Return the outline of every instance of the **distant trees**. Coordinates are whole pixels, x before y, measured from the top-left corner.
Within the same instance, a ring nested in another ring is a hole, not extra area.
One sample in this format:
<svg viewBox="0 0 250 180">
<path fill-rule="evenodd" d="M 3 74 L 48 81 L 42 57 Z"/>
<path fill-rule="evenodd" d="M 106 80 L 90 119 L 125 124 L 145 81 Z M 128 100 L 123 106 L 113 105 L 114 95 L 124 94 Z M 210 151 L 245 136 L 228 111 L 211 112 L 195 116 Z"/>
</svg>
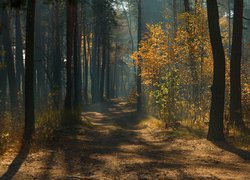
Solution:
<svg viewBox="0 0 250 180">
<path fill-rule="evenodd" d="M 91 90 L 92 102 L 94 103 L 102 101 L 107 97 L 111 96 L 110 92 L 111 86 L 110 80 L 111 82 L 110 73 L 111 69 L 110 68 L 110 56 L 109 56 L 111 44 L 110 39 L 110 35 L 111 27 L 114 27 L 116 24 L 115 16 L 115 12 L 112 6 L 112 1 L 108 0 L 93 0 L 93 4 L 92 9 L 94 18 L 93 21 L 93 26 L 92 30 L 93 32 L 92 45 L 92 50 L 90 67 L 91 79 Z"/>
<path fill-rule="evenodd" d="M 8 80 L 10 96 L 11 110 L 12 108 L 13 113 L 15 112 L 17 105 L 17 92 L 16 77 L 14 61 L 14 57 L 12 49 L 12 44 L 11 46 L 12 40 L 11 42 L 10 25 L 8 19 L 9 19 L 8 16 L 6 8 L 4 8 L 0 11 L 0 15 L 3 27 L 2 32 L 3 33 L 2 40 L 4 49 L 6 54 L 5 55 L 6 58 L 4 62 L 6 63 L 7 72 L 8 76 Z"/>
<path fill-rule="evenodd" d="M 53 26 L 52 34 L 54 42 L 53 45 L 53 56 L 52 71 L 53 71 L 52 75 L 53 79 L 52 86 L 52 92 L 54 93 L 53 100 L 54 98 L 53 106 L 58 109 L 61 107 L 62 98 L 63 94 L 62 89 L 62 82 L 63 76 L 62 69 L 63 65 L 62 54 L 62 50 L 61 43 L 63 38 L 62 37 L 62 32 L 60 29 L 61 24 L 60 21 L 60 9 L 61 5 L 59 1 L 55 1 L 55 2 L 53 5 L 54 15 L 53 19 L 53 23 L 52 28 Z"/>
<path fill-rule="evenodd" d="M 99 77 L 100 61 L 100 57 L 98 51 L 100 46 L 98 46 L 99 38 L 98 36 L 100 35 L 100 19 L 101 14 L 99 14 L 101 6 L 99 4 L 102 2 L 94 0 L 94 3 L 93 7 L 94 17 L 95 15 L 94 22 L 93 33 L 94 37 L 92 39 L 92 43 L 93 47 L 92 48 L 91 62 L 90 66 L 91 64 L 91 92 L 92 102 L 95 103 L 100 101 L 100 86 L 99 81 L 100 75 Z M 99 65 L 98 63 L 99 61 Z"/>
<path fill-rule="evenodd" d="M 198 84 L 199 80 L 199 75 L 197 71 L 197 60 L 196 62 L 197 57 L 196 57 L 194 52 L 195 52 L 196 43 L 193 43 L 195 38 L 193 35 L 195 30 L 193 20 L 196 18 L 198 18 L 197 15 L 193 16 L 192 15 L 199 11 L 200 5 L 198 6 L 199 7 L 195 6 L 194 10 L 191 9 L 189 0 L 184 0 L 184 5 L 185 11 L 187 14 L 185 17 L 186 26 L 186 30 L 188 33 L 188 41 L 189 61 L 189 67 L 191 72 L 192 84 L 192 96 L 191 94 L 192 100 L 192 104 L 194 104 L 196 108 L 195 110 L 194 121 L 196 121 L 198 102 L 199 104 L 199 88 Z M 203 23 L 201 22 L 200 22 L 201 24 Z"/>
<path fill-rule="evenodd" d="M 118 7 L 113 0 L 89 0 L 87 4 L 86 1 L 71 0 L 63 1 L 42 1 L 28 0 L 27 2 L 22 0 L 14 1 L 6 1 L 0 2 L 1 7 L 0 14 L 0 29 L 1 33 L 0 42 L 0 120 L 5 124 L 8 124 L 10 119 L 18 114 L 21 120 L 24 116 L 24 121 L 17 121 L 24 126 L 24 133 L 23 138 L 26 142 L 30 141 L 35 130 L 35 125 L 43 124 L 42 128 L 50 125 L 54 128 L 58 127 L 58 119 L 62 120 L 61 115 L 64 110 L 72 112 L 75 110 L 82 110 L 84 107 L 82 101 L 86 103 L 94 103 L 127 94 L 129 89 L 135 88 L 135 80 L 129 79 L 130 73 L 129 61 L 132 62 L 127 51 L 126 46 L 123 47 L 122 43 L 129 43 L 126 38 L 122 39 L 119 33 L 126 34 L 122 25 L 119 30 L 116 25 L 118 20 L 121 26 L 125 20 L 121 9 L 114 9 Z M 131 28 L 131 33 L 129 38 L 132 42 L 132 36 L 136 36 L 135 28 Z M 130 19 L 126 22 L 135 26 L 137 24 Z M 24 33 L 24 24 L 26 24 L 26 32 Z M 19 127 L 19 124 L 13 124 L 13 126 Z M 68 117 L 69 121 L 75 117 Z M 0 139 L 2 134 L 0 129 Z M 81 88 L 83 83 L 84 89 Z M 38 129 L 42 127 L 36 127 Z"/>
</svg>

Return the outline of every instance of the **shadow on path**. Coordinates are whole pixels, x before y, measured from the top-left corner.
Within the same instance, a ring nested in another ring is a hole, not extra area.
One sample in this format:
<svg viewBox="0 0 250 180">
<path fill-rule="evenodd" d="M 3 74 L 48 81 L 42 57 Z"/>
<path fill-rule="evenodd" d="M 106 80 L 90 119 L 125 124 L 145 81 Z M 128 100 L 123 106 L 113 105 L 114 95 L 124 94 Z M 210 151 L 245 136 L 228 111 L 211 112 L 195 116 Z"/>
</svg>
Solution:
<svg viewBox="0 0 250 180">
<path fill-rule="evenodd" d="M 8 169 L 3 175 L 4 176 L 0 177 L 0 180 L 7 180 L 12 179 L 19 170 L 21 166 L 26 159 L 29 153 L 30 147 L 30 143 L 23 145 L 22 146 L 19 152 L 15 158 L 10 165 Z"/>
<path fill-rule="evenodd" d="M 224 141 L 226 142 L 211 142 L 219 148 L 234 154 L 239 156 L 240 157 L 245 160 L 250 160 L 250 152 L 248 151 L 247 151 L 237 148 L 228 142 Z"/>
<path fill-rule="evenodd" d="M 183 135 L 191 133 L 195 140 L 189 140 L 182 138 L 175 138 L 175 134 L 166 134 L 164 130 L 164 139 L 145 128 L 138 126 L 141 116 L 136 113 L 134 108 L 121 101 L 115 100 L 110 102 L 95 104 L 87 107 L 82 117 L 92 123 L 93 127 L 90 129 L 81 125 L 63 129 L 58 132 L 52 144 L 45 148 L 40 150 L 35 156 L 32 153 L 27 160 L 30 147 L 22 148 L 17 156 L 14 160 L 5 174 L 0 179 L 11 179 L 18 176 L 18 179 L 22 179 L 19 175 L 43 180 L 46 179 L 208 179 L 225 179 L 227 173 L 235 175 L 239 171 L 244 174 L 240 177 L 247 177 L 248 167 L 245 162 L 241 162 L 241 165 L 234 163 L 236 161 L 228 162 L 221 158 L 221 149 L 228 151 L 238 155 L 245 160 L 249 160 L 249 152 L 238 149 L 227 143 L 214 143 L 214 146 L 204 138 L 201 140 L 197 138 L 204 135 L 202 132 L 193 130 L 186 127 L 180 127 L 179 131 L 186 131 Z M 214 170 L 221 172 L 220 177 Z M 22 165 L 21 172 L 18 172 Z M 214 148 L 215 145 L 220 148 Z M 231 154 L 227 157 L 231 158 Z M 24 161 L 29 163 L 23 163 Z"/>
</svg>

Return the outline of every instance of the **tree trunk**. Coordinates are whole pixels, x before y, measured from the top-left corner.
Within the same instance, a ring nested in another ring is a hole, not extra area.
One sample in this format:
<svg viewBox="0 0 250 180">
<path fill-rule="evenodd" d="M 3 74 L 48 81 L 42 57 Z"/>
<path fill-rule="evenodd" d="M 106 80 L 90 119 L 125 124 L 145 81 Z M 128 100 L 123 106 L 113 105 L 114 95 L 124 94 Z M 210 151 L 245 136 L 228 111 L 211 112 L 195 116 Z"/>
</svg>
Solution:
<svg viewBox="0 0 250 180">
<path fill-rule="evenodd" d="M 60 21 L 59 10 L 59 4 L 57 0 L 55 3 L 54 14 L 55 12 L 54 22 L 53 22 L 55 26 L 54 31 L 54 54 L 53 63 L 54 61 L 53 68 L 54 68 L 53 71 L 53 91 L 55 91 L 54 103 L 54 107 L 59 108 L 61 103 L 62 95 L 62 85 L 61 80 L 62 82 L 61 75 L 62 77 L 61 72 L 62 64 L 61 55 L 60 36 L 60 24 L 59 19 Z"/>
<path fill-rule="evenodd" d="M 210 118 L 208 134 L 207 139 L 213 141 L 219 141 L 224 140 L 223 127 L 224 99 L 225 101 L 225 56 L 220 32 L 219 19 L 219 15 L 217 3 L 217 0 L 207 0 L 208 18 L 209 30 L 211 43 L 212 47 L 214 63 L 213 83 L 211 89 L 212 94 L 210 114 Z"/>
<path fill-rule="evenodd" d="M 230 122 L 240 128 L 244 127 L 244 123 L 242 118 L 242 114 L 241 93 L 241 66 L 242 50 L 243 18 L 243 0 L 235 0 L 234 3 L 234 10 L 233 29 L 232 50 L 231 56 L 230 67 Z"/>
<path fill-rule="evenodd" d="M 0 83 L 1 81 L 0 86 L 0 114 L 5 112 L 6 108 L 6 104 L 7 90 L 7 73 L 5 65 L 5 62 L 1 53 L 0 58 Z M 0 52 L 2 53 L 4 52 L 2 46 L 2 37 L 0 40 Z"/>
<path fill-rule="evenodd" d="M 23 51 L 22 36 L 22 32 L 20 18 L 20 14 L 19 9 L 16 9 L 16 33 L 15 31 L 16 35 L 16 73 L 17 85 L 17 89 L 20 93 L 21 92 L 24 82 L 23 80 L 24 74 L 23 55 Z"/>
<path fill-rule="evenodd" d="M 141 59 L 139 59 L 139 61 L 137 69 L 137 111 L 140 112 L 142 111 L 142 95 L 141 78 L 141 70 L 142 72 L 141 65 Z M 141 39 L 141 32 L 142 34 L 141 27 L 142 23 L 141 20 L 142 16 L 141 18 L 141 0 L 139 0 L 138 3 L 138 50 L 139 48 L 139 47 Z"/>
<path fill-rule="evenodd" d="M 174 37 L 176 37 L 177 27 L 177 9 L 176 0 L 173 0 L 173 17 L 174 31 Z"/>
<path fill-rule="evenodd" d="M 74 7 L 76 8 L 74 14 L 75 23 L 74 28 L 75 26 L 74 37 L 74 109 L 76 109 L 80 108 L 82 101 L 82 85 L 81 70 L 82 72 L 81 66 L 80 49 L 80 42 L 81 34 L 79 30 L 80 29 L 78 25 L 78 20 L 77 15 L 78 17 L 77 8 L 78 7 Z"/>
<path fill-rule="evenodd" d="M 98 74 L 99 76 L 98 69 L 99 71 L 97 63 L 98 59 L 98 41 L 97 28 L 99 27 L 95 27 L 93 41 L 92 53 L 91 66 L 91 87 L 92 103 L 95 103 L 99 101 L 99 92 L 100 94 L 99 87 L 99 79 Z M 98 23 L 97 22 L 95 26 L 97 26 Z"/>
<path fill-rule="evenodd" d="M 87 42 L 86 35 L 87 37 L 86 28 L 86 21 L 84 16 L 83 19 L 83 25 L 84 23 L 83 30 L 83 49 L 84 65 L 84 85 L 83 92 L 84 100 L 87 105 L 88 102 L 88 70 L 89 66 L 88 65 L 87 46 Z M 89 52 L 89 47 L 88 50 Z"/>
<path fill-rule="evenodd" d="M 65 106 L 65 110 L 71 111 L 72 109 L 72 95 L 73 91 L 72 89 L 73 85 L 72 78 L 72 64 L 73 50 L 74 42 L 73 44 L 74 34 L 74 16 L 73 18 L 75 7 L 74 2 L 68 0 L 67 3 L 67 53 L 66 72 L 67 76 L 66 89 Z"/>
<path fill-rule="evenodd" d="M 105 35 L 106 37 L 105 31 L 103 35 L 102 50 L 102 59 L 101 72 L 100 87 L 100 94 L 101 100 L 104 100 L 104 88 L 105 82 L 104 84 L 105 78 L 105 73 L 107 60 L 107 56 L 106 53 L 107 55 L 106 43 L 106 39 Z"/>
<path fill-rule="evenodd" d="M 184 4 L 185 12 L 190 12 L 190 9 L 189 0 L 184 0 Z"/>
<path fill-rule="evenodd" d="M 108 45 L 107 50 L 107 57 L 106 72 L 106 98 L 109 99 L 110 99 L 110 70 L 111 72 L 110 63 L 110 44 L 109 39 L 107 45 Z"/>
<path fill-rule="evenodd" d="M 34 0 L 28 0 L 27 8 L 27 12 L 26 33 L 26 49 L 25 70 L 25 120 L 24 137 L 24 141 L 28 143 L 30 142 L 33 132 L 34 134 L 35 128 L 34 105 L 34 33 L 35 25 L 34 21 L 35 15 L 35 7 L 36 1 Z"/>
<path fill-rule="evenodd" d="M 47 102 L 46 84 L 46 80 L 45 75 L 46 69 L 45 62 L 43 54 L 46 45 L 45 45 L 45 39 L 42 32 L 46 30 L 41 28 L 41 16 L 40 3 L 42 2 L 37 1 L 36 5 L 35 22 L 35 28 L 34 47 L 34 65 L 35 71 L 34 78 L 35 96 L 36 108 L 39 112 Z M 46 42 L 48 45 L 49 43 L 50 42 Z"/>
</svg>

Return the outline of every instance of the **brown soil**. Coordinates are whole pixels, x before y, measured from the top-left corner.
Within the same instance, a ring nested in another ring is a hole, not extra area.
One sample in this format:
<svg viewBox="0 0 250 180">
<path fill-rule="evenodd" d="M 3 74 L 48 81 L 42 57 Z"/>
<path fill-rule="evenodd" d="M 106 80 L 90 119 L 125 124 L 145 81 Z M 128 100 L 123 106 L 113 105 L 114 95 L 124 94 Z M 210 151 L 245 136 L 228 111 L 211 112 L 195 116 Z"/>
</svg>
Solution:
<svg viewBox="0 0 250 180">
<path fill-rule="evenodd" d="M 124 102 L 118 100 L 107 103 L 91 105 L 82 116 L 93 123 L 93 128 L 87 128 L 82 126 L 78 126 L 73 128 L 60 130 L 54 143 L 47 147 L 37 150 L 31 149 L 27 157 L 22 156 L 13 164 L 12 162 L 17 153 L 9 151 L 0 159 L 0 177 L 7 171 L 10 164 L 12 163 L 6 176 L 1 178 L 6 179 L 11 178 L 19 180 L 38 179 L 44 180 L 49 179 L 124 179 L 128 180 L 139 179 L 250 179 L 250 163 L 239 156 L 217 147 L 212 143 L 201 138 L 172 138 L 146 128 L 138 127 L 138 119 L 133 109 Z"/>
</svg>

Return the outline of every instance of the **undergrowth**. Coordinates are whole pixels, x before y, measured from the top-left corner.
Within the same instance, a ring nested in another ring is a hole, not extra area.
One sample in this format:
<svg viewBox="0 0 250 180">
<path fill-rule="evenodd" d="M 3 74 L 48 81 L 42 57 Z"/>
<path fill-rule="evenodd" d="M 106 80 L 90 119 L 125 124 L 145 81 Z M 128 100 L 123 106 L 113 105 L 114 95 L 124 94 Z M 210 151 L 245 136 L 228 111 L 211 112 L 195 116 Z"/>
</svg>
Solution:
<svg viewBox="0 0 250 180">
<path fill-rule="evenodd" d="M 84 120 L 83 122 L 81 119 L 81 115 L 80 111 L 74 111 L 52 110 L 49 110 L 37 113 L 36 114 L 35 131 L 34 140 L 34 144 L 45 144 L 53 141 L 56 135 L 56 132 L 61 129 L 74 126 L 80 124 L 85 127 L 92 128 L 91 122 Z M 8 149 L 17 147 L 21 144 L 23 135 L 24 123 L 24 117 L 20 117 L 19 119 L 13 119 L 11 113 L 7 112 L 0 116 L 1 121 L 0 122 L 0 155 L 4 153 Z"/>
<path fill-rule="evenodd" d="M 20 119 L 13 118 L 13 117 L 10 112 L 6 112 L 0 115 L 0 137 L 0 155 L 3 153 L 12 146 L 17 146 L 19 145 L 21 141 L 20 137 L 22 137 L 23 129 L 23 120 L 22 122 L 23 117 L 19 117 Z"/>
<path fill-rule="evenodd" d="M 139 127 L 145 127 L 150 129 L 154 131 L 160 131 L 162 132 L 160 133 L 169 138 L 173 138 L 192 139 L 201 139 L 201 138 L 205 139 L 207 134 L 208 126 L 207 122 L 198 121 L 194 123 L 193 121 L 189 120 L 183 120 L 178 123 L 174 124 L 171 126 L 166 127 L 165 125 L 165 121 L 156 118 L 151 116 L 141 117 L 139 123 Z M 250 133 L 249 129 L 245 131 L 241 131 L 238 129 L 234 127 L 230 127 L 228 133 L 225 133 L 226 140 L 235 147 L 241 149 L 248 151 L 250 151 Z"/>
<path fill-rule="evenodd" d="M 249 130 L 247 131 L 242 131 L 236 128 L 232 127 L 231 128 L 227 137 L 226 138 L 228 142 L 229 142 L 236 147 L 247 151 L 250 151 L 250 134 Z"/>
<path fill-rule="evenodd" d="M 69 111 L 53 110 L 49 110 L 38 114 L 36 120 L 36 137 L 37 141 L 42 142 L 49 142 L 53 140 L 56 134 L 55 132 L 59 129 L 61 129 L 65 127 L 69 127 L 82 123 L 81 119 L 80 112 L 76 111 Z"/>
<path fill-rule="evenodd" d="M 165 127 L 165 122 L 152 116 L 147 116 L 140 118 L 139 125 L 141 127 L 146 127 L 152 129 L 164 129 Z"/>
</svg>

